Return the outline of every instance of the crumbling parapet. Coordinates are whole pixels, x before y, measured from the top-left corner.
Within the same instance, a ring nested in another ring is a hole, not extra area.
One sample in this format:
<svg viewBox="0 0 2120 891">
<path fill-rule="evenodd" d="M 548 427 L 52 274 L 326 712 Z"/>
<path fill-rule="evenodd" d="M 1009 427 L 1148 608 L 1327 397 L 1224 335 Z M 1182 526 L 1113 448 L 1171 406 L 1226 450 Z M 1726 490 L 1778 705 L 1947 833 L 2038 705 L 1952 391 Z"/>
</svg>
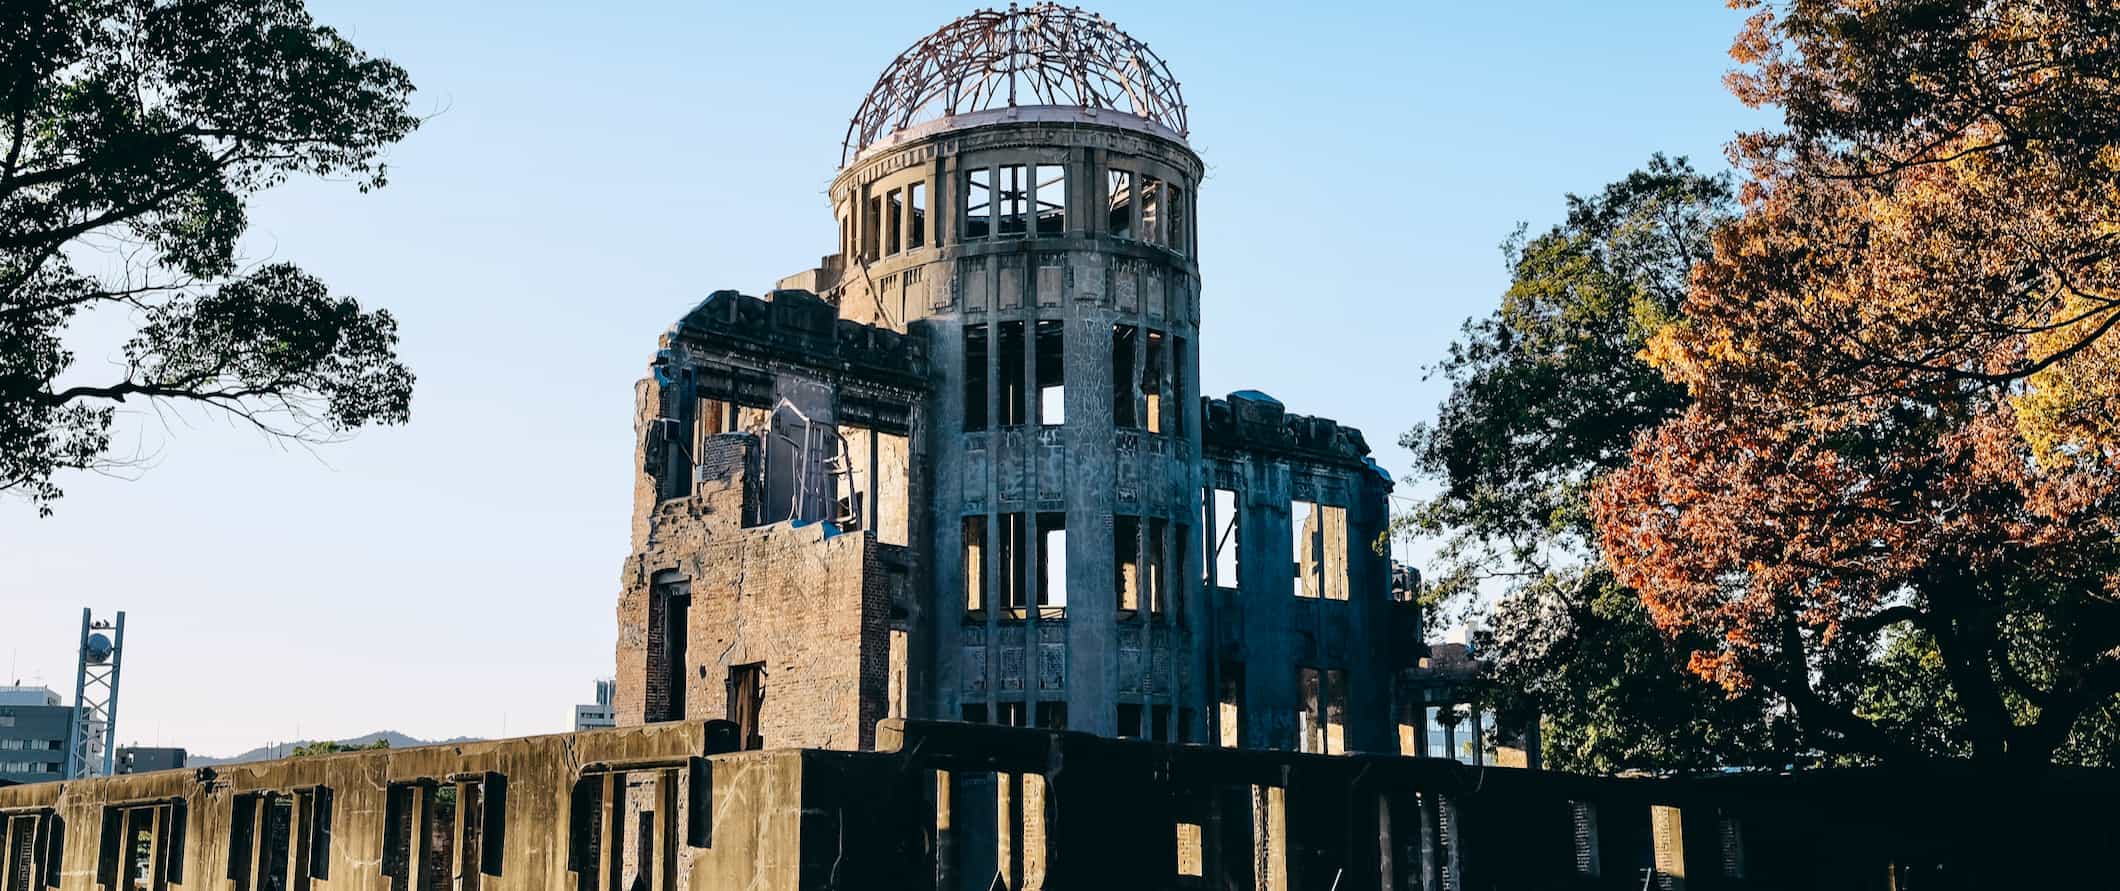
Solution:
<svg viewBox="0 0 2120 891">
<path fill-rule="evenodd" d="M 620 724 L 708 718 L 738 721 L 744 743 L 854 749 L 868 746 L 875 723 L 907 696 L 892 691 L 891 655 L 906 650 L 891 634 L 894 619 L 902 629 L 916 563 L 907 544 L 914 523 L 909 492 L 916 474 L 909 445 L 926 368 L 921 339 L 840 320 L 834 307 L 806 292 L 781 290 L 760 299 L 725 290 L 709 296 L 670 328 L 636 394 L 637 468 L 632 552 L 621 576 L 615 715 Z"/>
</svg>

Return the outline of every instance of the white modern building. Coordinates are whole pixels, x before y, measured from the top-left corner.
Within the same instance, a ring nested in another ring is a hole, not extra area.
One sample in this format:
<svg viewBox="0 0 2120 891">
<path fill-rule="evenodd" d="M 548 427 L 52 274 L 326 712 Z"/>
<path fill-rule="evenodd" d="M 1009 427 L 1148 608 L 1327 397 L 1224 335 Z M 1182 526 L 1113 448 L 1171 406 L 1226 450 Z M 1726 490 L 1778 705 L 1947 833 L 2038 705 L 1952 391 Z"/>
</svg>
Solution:
<svg viewBox="0 0 2120 891">
<path fill-rule="evenodd" d="M 573 729 L 578 731 L 586 729 L 615 727 L 615 715 L 613 706 L 615 679 L 601 679 L 596 682 L 595 702 L 591 704 L 579 704 L 575 706 Z"/>
</svg>

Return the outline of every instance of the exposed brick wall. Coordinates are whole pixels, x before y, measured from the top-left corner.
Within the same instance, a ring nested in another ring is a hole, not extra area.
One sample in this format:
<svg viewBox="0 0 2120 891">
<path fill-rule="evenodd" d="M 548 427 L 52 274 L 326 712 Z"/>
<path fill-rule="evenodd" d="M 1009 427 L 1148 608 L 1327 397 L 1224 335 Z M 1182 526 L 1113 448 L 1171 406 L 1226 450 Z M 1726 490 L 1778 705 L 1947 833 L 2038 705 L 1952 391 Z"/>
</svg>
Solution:
<svg viewBox="0 0 2120 891">
<path fill-rule="evenodd" d="M 889 631 L 891 605 L 895 595 L 893 569 L 898 573 L 894 580 L 904 585 L 910 566 L 905 549 L 887 545 L 874 544 L 872 539 L 864 554 L 859 637 L 861 643 L 860 664 L 859 744 L 863 750 L 873 747 L 873 730 L 877 721 L 888 716 L 890 672 Z"/>
<path fill-rule="evenodd" d="M 646 599 L 647 612 L 645 620 L 646 634 L 642 661 L 644 666 L 644 683 L 640 699 L 644 713 L 643 721 L 650 715 L 661 721 L 668 717 L 670 673 L 666 664 L 666 633 L 667 598 L 651 577 Z"/>
<path fill-rule="evenodd" d="M 686 648 L 685 719 L 702 720 L 727 716 L 727 680 L 731 666 L 764 663 L 766 693 L 759 721 L 766 746 L 857 749 L 872 745 L 874 723 L 885 715 L 888 681 L 888 621 L 892 582 L 879 561 L 889 562 L 871 532 L 826 536 L 824 525 L 744 527 L 748 436 L 713 437 L 699 460 L 706 470 L 694 496 L 663 501 L 647 514 L 642 548 L 626 563 L 620 600 L 616 715 L 620 724 L 640 724 L 658 696 L 654 654 L 660 652 L 659 607 L 653 585 L 658 573 L 673 572 L 688 580 L 691 598 Z"/>
</svg>

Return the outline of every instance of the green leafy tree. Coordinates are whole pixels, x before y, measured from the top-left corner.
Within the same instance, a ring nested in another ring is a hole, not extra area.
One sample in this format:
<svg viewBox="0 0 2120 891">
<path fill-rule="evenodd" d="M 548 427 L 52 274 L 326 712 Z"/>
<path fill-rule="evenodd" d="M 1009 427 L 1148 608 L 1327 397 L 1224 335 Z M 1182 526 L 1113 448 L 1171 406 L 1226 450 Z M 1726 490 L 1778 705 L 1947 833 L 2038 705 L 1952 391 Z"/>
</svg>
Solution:
<svg viewBox="0 0 2120 891">
<path fill-rule="evenodd" d="M 378 738 L 367 744 L 357 745 L 327 740 L 314 742 L 298 746 L 290 752 L 289 757 L 302 757 L 358 751 L 385 750 L 391 748 L 388 738 Z"/>
<path fill-rule="evenodd" d="M 1402 521 L 1441 542 L 1427 596 L 1436 625 L 1468 620 L 1485 626 L 1493 695 L 1505 725 L 1542 714 L 1543 755 L 1551 767 L 1600 772 L 1786 762 L 1787 748 L 1761 698 L 1729 695 L 1685 670 L 1690 643 L 1659 634 L 1636 597 L 1602 567 L 1586 499 L 1592 482 L 1626 463 L 1635 436 L 1681 410 L 1687 397 L 1639 356 L 1648 337 L 1669 323 L 1686 295 L 1690 269 L 1710 252 L 1709 234 L 1737 210 L 1728 178 L 1700 174 L 1686 160 L 1661 156 L 1590 197 L 1569 196 L 1566 221 L 1533 238 L 1521 231 L 1505 246 L 1512 282 L 1493 315 L 1469 321 L 1437 370 L 1452 387 L 1435 421 L 1415 426 L 1400 441 L 1415 454 L 1415 481 L 1439 487 Z"/>
<path fill-rule="evenodd" d="M 386 311 L 367 310 L 289 263 L 241 269 L 236 251 L 250 196 L 297 175 L 349 179 L 364 191 L 385 184 L 382 153 L 420 124 L 406 109 L 413 86 L 402 68 L 362 52 L 332 29 L 316 25 L 298 0 L 23 0 L 0 5 L 0 492 L 25 496 L 46 515 L 62 492 L 54 479 L 63 471 L 122 466 L 110 447 L 116 405 L 137 401 L 208 406 L 276 437 L 305 442 L 329 441 L 369 423 L 405 422 L 414 376 L 395 356 L 396 323 Z M 68 327 L 97 310 L 130 321 L 133 331 L 110 372 L 75 368 Z"/>
</svg>

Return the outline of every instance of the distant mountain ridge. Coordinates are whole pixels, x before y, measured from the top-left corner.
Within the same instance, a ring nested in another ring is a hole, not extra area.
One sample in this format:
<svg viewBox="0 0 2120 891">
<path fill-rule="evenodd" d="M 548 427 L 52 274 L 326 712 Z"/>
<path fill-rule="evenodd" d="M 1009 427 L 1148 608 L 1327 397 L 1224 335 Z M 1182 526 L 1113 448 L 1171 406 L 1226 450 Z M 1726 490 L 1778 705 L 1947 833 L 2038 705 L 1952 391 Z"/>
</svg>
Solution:
<svg viewBox="0 0 2120 891">
<path fill-rule="evenodd" d="M 305 739 L 261 746 L 232 756 L 220 757 L 192 755 L 187 758 L 187 766 L 206 766 L 252 762 L 285 757 L 299 747 L 317 741 Z M 334 741 L 343 745 L 356 746 L 372 745 L 378 739 L 386 739 L 392 749 L 476 741 L 480 739 L 476 737 L 456 737 L 438 740 L 423 740 L 392 730 L 384 730 Z"/>
</svg>

